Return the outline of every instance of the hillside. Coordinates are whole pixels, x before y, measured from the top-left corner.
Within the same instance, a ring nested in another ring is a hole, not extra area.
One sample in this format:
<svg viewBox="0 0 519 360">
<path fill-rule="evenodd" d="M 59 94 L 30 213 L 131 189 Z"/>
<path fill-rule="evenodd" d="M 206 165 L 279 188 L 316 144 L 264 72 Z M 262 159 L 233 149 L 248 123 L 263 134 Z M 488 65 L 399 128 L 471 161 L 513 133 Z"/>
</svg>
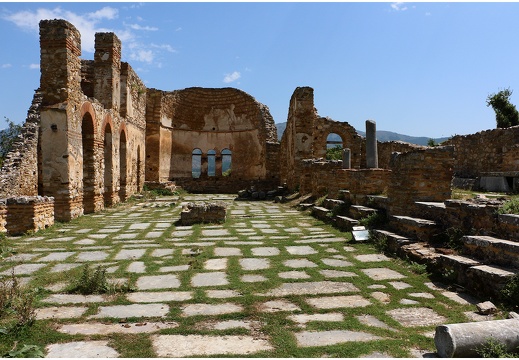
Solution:
<svg viewBox="0 0 519 360">
<path fill-rule="evenodd" d="M 381 130 L 377 130 L 377 140 L 382 142 L 391 141 L 401 141 L 413 144 L 422 145 L 427 145 L 430 138 L 428 137 L 416 137 L 400 134 L 393 132 Z M 282 123 L 276 123 L 278 138 L 280 141 L 284 131 L 286 127 L 286 122 Z M 448 136 L 443 138 L 432 138 L 436 143 L 440 143 L 448 139 Z M 362 136 L 365 136 L 365 132 L 357 130 L 357 133 Z M 338 140 L 337 138 L 332 140 Z"/>
</svg>

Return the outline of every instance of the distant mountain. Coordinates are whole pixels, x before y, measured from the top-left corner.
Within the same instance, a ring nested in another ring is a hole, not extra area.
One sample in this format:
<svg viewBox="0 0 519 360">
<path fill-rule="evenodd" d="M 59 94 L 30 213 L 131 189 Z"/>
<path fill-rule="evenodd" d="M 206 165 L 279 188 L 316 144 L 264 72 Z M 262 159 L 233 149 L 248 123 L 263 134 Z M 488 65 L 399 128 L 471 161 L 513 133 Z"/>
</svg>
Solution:
<svg viewBox="0 0 519 360">
<path fill-rule="evenodd" d="M 413 144 L 420 145 L 426 145 L 431 138 L 427 137 L 416 137 L 400 134 L 394 132 L 379 130 L 377 130 L 377 140 L 382 142 L 393 141 L 401 141 Z M 285 122 L 283 123 L 276 123 L 278 139 L 281 140 L 282 135 L 286 127 L 287 123 Z M 440 143 L 448 139 L 448 136 L 443 138 L 432 138 L 436 143 Z M 357 130 L 358 134 L 365 137 L 365 132 Z M 339 138 L 331 140 L 340 140 Z"/>
</svg>

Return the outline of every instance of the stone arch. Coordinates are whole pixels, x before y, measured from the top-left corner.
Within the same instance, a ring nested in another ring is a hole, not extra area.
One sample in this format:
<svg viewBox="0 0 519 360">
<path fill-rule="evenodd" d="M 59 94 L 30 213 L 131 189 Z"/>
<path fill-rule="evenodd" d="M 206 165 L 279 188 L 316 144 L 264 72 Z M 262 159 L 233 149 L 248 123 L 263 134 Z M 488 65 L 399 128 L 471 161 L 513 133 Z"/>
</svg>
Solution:
<svg viewBox="0 0 519 360">
<path fill-rule="evenodd" d="M 137 192 L 141 192 L 142 190 L 142 178 L 141 174 L 142 170 L 142 166 L 141 161 L 142 163 L 141 149 L 139 144 L 137 147 L 136 170 L 136 184 Z"/>
<path fill-rule="evenodd" d="M 354 154 L 360 153 L 360 138 L 353 127 L 347 123 L 342 123 L 324 119 L 321 125 L 321 129 L 314 139 L 314 147 L 313 149 L 314 157 L 325 157 L 328 143 L 328 136 L 331 134 L 336 134 L 341 138 L 343 148 L 351 148 Z"/>
<path fill-rule="evenodd" d="M 81 135 L 82 139 L 82 153 L 83 177 L 82 181 L 83 185 L 83 212 L 86 214 L 95 212 L 95 189 L 97 181 L 96 182 L 95 159 L 95 119 L 90 111 L 82 111 Z"/>
<path fill-rule="evenodd" d="M 119 178 L 120 180 L 119 197 L 122 202 L 126 199 L 127 191 L 127 181 L 128 173 L 127 160 L 128 162 L 127 155 L 127 140 L 126 129 L 123 122 L 121 126 L 119 141 L 119 166 L 120 174 Z"/>
<path fill-rule="evenodd" d="M 112 124 L 111 119 L 107 116 L 103 125 L 103 168 L 103 177 L 104 191 L 103 195 L 105 206 L 109 206 L 113 204 L 113 135 L 112 131 L 113 127 Z"/>
</svg>

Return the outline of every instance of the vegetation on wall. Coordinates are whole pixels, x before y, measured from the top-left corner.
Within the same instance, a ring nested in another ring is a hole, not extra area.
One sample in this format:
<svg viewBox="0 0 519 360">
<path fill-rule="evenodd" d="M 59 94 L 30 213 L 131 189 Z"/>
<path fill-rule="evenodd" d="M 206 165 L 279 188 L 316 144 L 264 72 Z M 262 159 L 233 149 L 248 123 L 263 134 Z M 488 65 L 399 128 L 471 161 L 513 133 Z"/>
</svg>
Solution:
<svg viewBox="0 0 519 360">
<path fill-rule="evenodd" d="M 7 155 L 11 150 L 15 141 L 21 132 L 23 126 L 16 124 L 6 117 L 3 118 L 6 120 L 8 126 L 6 129 L 0 130 L 0 165 L 1 167 Z"/>
<path fill-rule="evenodd" d="M 507 128 L 511 126 L 519 125 L 519 113 L 514 105 L 510 101 L 509 99 L 512 94 L 512 90 L 508 88 L 498 92 L 494 94 L 490 94 L 487 98 L 487 106 L 491 106 L 495 112 L 496 116 L 496 120 L 497 128 Z"/>
</svg>

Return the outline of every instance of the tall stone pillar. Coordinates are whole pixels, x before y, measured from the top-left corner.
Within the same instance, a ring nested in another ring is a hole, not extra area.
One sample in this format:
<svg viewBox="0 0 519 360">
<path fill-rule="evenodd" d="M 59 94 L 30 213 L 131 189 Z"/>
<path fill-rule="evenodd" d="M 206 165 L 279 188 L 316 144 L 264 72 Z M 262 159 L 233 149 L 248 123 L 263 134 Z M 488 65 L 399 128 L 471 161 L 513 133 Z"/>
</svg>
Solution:
<svg viewBox="0 0 519 360">
<path fill-rule="evenodd" d="M 42 106 L 40 111 L 41 121 L 42 195 L 55 197 L 55 218 L 60 221 L 66 221 L 81 215 L 83 211 L 82 204 L 82 159 L 77 155 L 81 153 L 81 124 L 76 121 L 77 110 L 80 106 L 82 93 L 80 85 L 81 77 L 81 39 L 79 31 L 71 24 L 64 20 L 41 20 L 40 25 L 40 68 L 41 72 L 40 85 L 42 96 Z"/>
<path fill-rule="evenodd" d="M 345 148 L 343 149 L 342 158 L 342 168 L 345 169 L 350 169 L 351 167 L 351 152 L 349 148 Z"/>
<path fill-rule="evenodd" d="M 117 36 L 113 33 L 95 33 L 95 40 L 94 69 L 94 76 L 95 80 L 94 87 L 94 97 L 103 104 L 106 109 L 112 109 L 116 112 L 119 111 L 120 103 L 121 62 L 121 43 Z"/>
<path fill-rule="evenodd" d="M 378 154 L 377 147 L 376 126 L 376 122 L 372 120 L 366 120 L 366 164 L 367 168 L 378 168 Z"/>
</svg>

